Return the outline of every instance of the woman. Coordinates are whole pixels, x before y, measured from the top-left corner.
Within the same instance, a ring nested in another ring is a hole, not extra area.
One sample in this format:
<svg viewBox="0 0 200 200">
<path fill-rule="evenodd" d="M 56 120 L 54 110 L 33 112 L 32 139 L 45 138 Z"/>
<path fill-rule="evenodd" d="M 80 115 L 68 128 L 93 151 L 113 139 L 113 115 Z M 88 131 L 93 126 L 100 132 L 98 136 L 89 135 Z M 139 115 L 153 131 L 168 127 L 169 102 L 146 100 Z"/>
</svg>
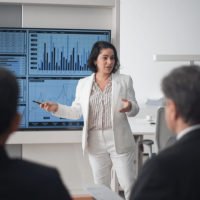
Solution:
<svg viewBox="0 0 200 200">
<path fill-rule="evenodd" d="M 110 188 L 111 176 L 111 168 L 113 164 L 116 171 L 119 182 L 125 193 L 125 198 L 129 200 L 132 186 L 135 180 L 135 167 L 134 163 L 135 155 L 135 142 L 126 116 L 133 117 L 139 112 L 139 108 L 135 98 L 132 80 L 130 76 L 115 73 L 119 68 L 119 63 L 116 50 L 114 46 L 107 42 L 101 41 L 95 43 L 88 60 L 88 67 L 94 72 L 91 76 L 81 79 L 80 80 L 77 86 L 75 100 L 70 107 L 50 102 L 45 102 L 39 106 L 48 112 L 52 112 L 53 115 L 64 118 L 75 119 L 79 119 L 83 114 L 84 122 L 82 141 L 83 152 L 84 151 L 88 150 L 90 163 L 92 168 L 95 184 L 103 184 Z"/>
</svg>

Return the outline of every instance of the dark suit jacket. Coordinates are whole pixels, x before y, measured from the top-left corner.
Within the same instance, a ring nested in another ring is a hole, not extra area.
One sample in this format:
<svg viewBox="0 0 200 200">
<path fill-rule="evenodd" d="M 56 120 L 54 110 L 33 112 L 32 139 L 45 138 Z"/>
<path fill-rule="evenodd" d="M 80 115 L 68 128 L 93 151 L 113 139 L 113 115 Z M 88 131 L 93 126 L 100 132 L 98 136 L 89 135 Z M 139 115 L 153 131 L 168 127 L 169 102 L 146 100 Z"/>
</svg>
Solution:
<svg viewBox="0 0 200 200">
<path fill-rule="evenodd" d="M 187 200 L 200 199 L 200 140 L 200 129 L 188 133 L 179 140 L 176 144 L 161 152 L 156 156 L 147 162 L 142 169 L 138 178 L 134 185 L 131 196 L 131 200 L 164 200 L 162 199 L 171 200 Z"/>
<path fill-rule="evenodd" d="M 12 159 L 8 158 L 4 149 L 1 145 L 0 148 L 0 200 L 12 200 L 16 199 L 23 200 L 63 200 L 67 200 L 71 199 L 59 176 L 58 172 L 54 169 L 29 162 L 16 159 Z"/>
</svg>

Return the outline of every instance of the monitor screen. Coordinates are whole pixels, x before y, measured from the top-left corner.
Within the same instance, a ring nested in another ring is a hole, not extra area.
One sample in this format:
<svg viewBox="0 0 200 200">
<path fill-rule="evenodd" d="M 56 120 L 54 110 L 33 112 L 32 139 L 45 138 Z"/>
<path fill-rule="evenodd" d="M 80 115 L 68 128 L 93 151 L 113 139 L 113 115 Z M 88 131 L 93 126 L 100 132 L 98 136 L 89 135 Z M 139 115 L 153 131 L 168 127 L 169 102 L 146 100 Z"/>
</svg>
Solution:
<svg viewBox="0 0 200 200">
<path fill-rule="evenodd" d="M 30 100 L 40 101 L 38 102 L 51 101 L 70 106 L 75 99 L 76 87 L 80 78 L 86 77 L 92 74 L 87 65 L 87 60 L 90 54 L 93 44 L 98 41 L 111 41 L 111 30 L 87 30 L 41 29 L 19 28 L 21 29 L 11 28 L 0 28 L 0 67 L 5 67 L 14 73 L 17 77 L 20 89 L 18 104 L 18 111 L 21 115 L 21 119 L 20 130 L 27 130 L 62 129 L 81 129 L 83 126 L 83 117 L 77 120 L 73 120 L 56 117 L 42 109 L 39 108 L 41 107 Z"/>
</svg>

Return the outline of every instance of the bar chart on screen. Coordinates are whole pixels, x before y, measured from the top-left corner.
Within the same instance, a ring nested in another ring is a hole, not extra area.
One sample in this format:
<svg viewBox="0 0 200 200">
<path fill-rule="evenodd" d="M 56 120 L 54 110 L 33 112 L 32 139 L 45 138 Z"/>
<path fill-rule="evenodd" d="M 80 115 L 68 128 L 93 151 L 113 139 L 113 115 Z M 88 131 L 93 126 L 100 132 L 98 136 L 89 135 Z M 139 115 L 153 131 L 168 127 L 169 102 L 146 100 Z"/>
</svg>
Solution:
<svg viewBox="0 0 200 200">
<path fill-rule="evenodd" d="M 71 106 L 75 98 L 76 88 L 79 80 L 89 76 L 93 73 L 88 67 L 87 62 L 94 44 L 98 41 L 102 41 L 111 42 L 111 30 L 93 29 L 66 29 L 32 28 L 10 28 L 0 27 L 0 68 L 5 68 L 12 72 L 17 78 L 19 88 L 18 105 L 18 112 L 21 113 L 21 119 L 20 130 L 42 130 L 55 128 L 56 129 L 82 129 L 84 123 L 83 121 L 83 117 L 77 120 L 70 120 L 56 117 L 50 113 L 47 112 L 31 100 L 40 101 L 38 102 L 50 101 L 60 103 L 63 105 Z"/>
<path fill-rule="evenodd" d="M 29 31 L 29 74 L 53 75 L 69 75 L 74 76 L 85 75 L 89 75 L 93 73 L 90 70 L 87 65 L 87 60 L 90 54 L 93 45 L 96 41 L 100 41 L 102 40 L 107 41 L 109 36 L 104 33 L 106 32 L 80 32 L 76 33 L 70 32 L 45 32 Z"/>
<path fill-rule="evenodd" d="M 76 88 L 79 79 L 61 78 L 30 78 L 29 81 L 29 94 L 29 100 L 33 100 L 41 102 L 49 101 L 54 102 L 56 102 L 64 105 L 71 106 L 73 101 L 75 100 L 75 96 Z M 40 108 L 40 106 L 32 102 L 29 102 L 29 126 L 63 126 L 70 125 L 72 122 L 74 126 L 76 122 L 78 126 L 83 121 L 82 117 L 74 122 L 74 121 L 67 119 L 59 118 L 54 116 L 50 113 L 46 112 L 45 110 Z"/>
</svg>

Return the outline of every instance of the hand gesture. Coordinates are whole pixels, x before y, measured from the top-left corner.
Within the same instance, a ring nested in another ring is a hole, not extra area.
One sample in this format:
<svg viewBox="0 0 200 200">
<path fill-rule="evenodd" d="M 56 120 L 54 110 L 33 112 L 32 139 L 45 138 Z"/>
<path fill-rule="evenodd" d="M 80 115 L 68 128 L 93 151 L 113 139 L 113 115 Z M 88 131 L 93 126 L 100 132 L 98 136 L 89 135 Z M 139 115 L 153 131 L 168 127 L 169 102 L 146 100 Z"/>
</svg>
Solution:
<svg viewBox="0 0 200 200">
<path fill-rule="evenodd" d="M 55 103 L 49 101 L 47 102 L 43 102 L 40 104 L 40 108 L 44 109 L 48 112 L 56 112 L 58 109 L 58 105 L 59 104 Z"/>
<path fill-rule="evenodd" d="M 132 106 L 131 102 L 125 99 L 121 99 L 124 103 L 124 107 L 119 110 L 120 114 L 121 113 L 129 112 L 131 110 Z"/>
</svg>

